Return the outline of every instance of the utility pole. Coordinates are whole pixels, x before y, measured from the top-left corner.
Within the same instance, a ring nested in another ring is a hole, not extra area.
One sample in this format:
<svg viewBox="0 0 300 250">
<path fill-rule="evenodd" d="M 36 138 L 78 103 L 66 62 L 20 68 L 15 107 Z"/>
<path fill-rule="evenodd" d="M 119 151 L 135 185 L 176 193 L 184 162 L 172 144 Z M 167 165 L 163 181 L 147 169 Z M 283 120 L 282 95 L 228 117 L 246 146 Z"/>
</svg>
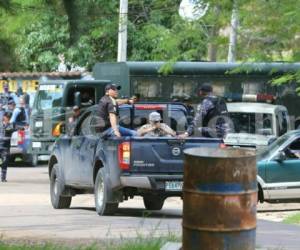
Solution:
<svg viewBox="0 0 300 250">
<path fill-rule="evenodd" d="M 230 39 L 229 43 L 228 58 L 228 62 L 235 62 L 236 58 L 237 37 L 238 21 L 238 11 L 237 4 L 236 0 L 234 0 L 233 4 L 231 20 Z"/>
<path fill-rule="evenodd" d="M 118 42 L 118 52 L 117 61 L 120 62 L 125 62 L 127 59 L 127 30 L 128 10 L 128 0 L 120 0 L 119 20 Z"/>
</svg>

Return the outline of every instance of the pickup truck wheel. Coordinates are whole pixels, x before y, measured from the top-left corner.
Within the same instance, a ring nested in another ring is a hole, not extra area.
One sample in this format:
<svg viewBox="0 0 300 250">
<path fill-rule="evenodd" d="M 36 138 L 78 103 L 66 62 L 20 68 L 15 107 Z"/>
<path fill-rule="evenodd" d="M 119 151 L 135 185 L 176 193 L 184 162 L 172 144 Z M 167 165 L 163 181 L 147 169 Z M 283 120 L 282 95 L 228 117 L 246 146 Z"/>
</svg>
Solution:
<svg viewBox="0 0 300 250">
<path fill-rule="evenodd" d="M 30 157 L 32 158 L 31 161 L 31 165 L 34 167 L 38 166 L 38 155 L 37 154 L 34 154 Z"/>
<path fill-rule="evenodd" d="M 50 193 L 52 206 L 56 209 L 70 208 L 72 197 L 68 196 L 63 196 L 61 195 L 64 188 L 64 183 L 61 177 L 60 177 L 58 168 L 58 164 L 55 164 L 51 172 L 50 181 Z"/>
<path fill-rule="evenodd" d="M 165 198 L 160 197 L 156 195 L 146 195 L 148 196 L 143 196 L 143 200 L 145 208 L 148 210 L 161 210 L 164 204 L 164 202 Z"/>
<path fill-rule="evenodd" d="M 111 191 L 105 179 L 101 170 L 99 170 L 96 178 L 94 191 L 95 199 L 96 212 L 100 215 L 113 215 L 116 211 L 118 208 L 118 203 L 116 202 L 112 203 L 108 201 L 108 197 L 109 197 Z"/>
</svg>

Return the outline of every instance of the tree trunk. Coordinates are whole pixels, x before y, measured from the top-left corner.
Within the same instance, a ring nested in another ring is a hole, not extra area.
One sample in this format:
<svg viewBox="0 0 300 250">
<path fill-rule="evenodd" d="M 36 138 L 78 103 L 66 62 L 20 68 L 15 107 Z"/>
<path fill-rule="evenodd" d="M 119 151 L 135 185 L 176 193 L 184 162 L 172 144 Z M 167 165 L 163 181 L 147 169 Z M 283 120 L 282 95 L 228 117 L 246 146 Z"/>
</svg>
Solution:
<svg viewBox="0 0 300 250">
<path fill-rule="evenodd" d="M 228 62 L 235 62 L 236 58 L 237 37 L 238 21 L 238 12 L 236 0 L 235 0 L 233 4 L 232 14 L 231 18 L 231 22 L 230 37 L 228 55 Z"/>
<path fill-rule="evenodd" d="M 213 62 L 217 60 L 217 54 L 218 46 L 213 40 L 217 37 L 218 33 L 218 30 L 215 25 L 211 30 L 210 35 L 210 40 L 212 40 L 208 43 L 207 54 L 208 61 L 212 61 Z"/>
<path fill-rule="evenodd" d="M 220 6 L 216 6 L 214 9 L 216 19 L 215 23 L 211 28 L 208 35 L 209 36 L 208 40 L 209 40 L 207 47 L 207 55 L 208 61 L 217 61 L 217 59 L 218 45 L 216 41 L 218 36 L 219 28 L 217 17 L 219 16 L 220 10 L 221 9 Z"/>
<path fill-rule="evenodd" d="M 72 0 L 63 0 L 64 7 L 67 15 L 68 17 L 70 33 L 70 45 L 71 45 L 75 44 L 78 40 L 80 36 L 79 27 L 79 11 L 76 4 L 76 1 Z"/>
</svg>

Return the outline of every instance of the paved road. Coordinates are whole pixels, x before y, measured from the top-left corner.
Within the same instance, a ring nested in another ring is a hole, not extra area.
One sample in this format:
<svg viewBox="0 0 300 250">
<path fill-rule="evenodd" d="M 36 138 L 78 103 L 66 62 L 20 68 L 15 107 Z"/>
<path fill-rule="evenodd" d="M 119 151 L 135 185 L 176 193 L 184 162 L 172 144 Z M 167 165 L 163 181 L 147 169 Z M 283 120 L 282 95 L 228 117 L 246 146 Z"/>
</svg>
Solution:
<svg viewBox="0 0 300 250">
<path fill-rule="evenodd" d="M 141 199 L 135 199 L 122 203 L 118 212 L 115 216 L 98 216 L 95 211 L 94 206 L 93 196 L 89 195 L 75 196 L 70 209 L 56 210 L 52 208 L 49 198 L 49 184 L 46 166 L 40 166 L 36 168 L 24 167 L 15 167 L 9 168 L 7 183 L 0 183 L 0 234 L 5 238 L 29 239 L 42 240 L 46 239 L 51 240 L 89 241 L 105 239 L 109 238 L 114 239 L 122 237 L 135 237 L 138 235 L 159 235 L 172 233 L 173 234 L 181 235 L 181 225 L 182 203 L 180 199 L 174 198 L 168 198 L 162 210 L 157 212 L 150 212 L 145 210 Z M 286 225 L 269 221 L 259 220 L 257 231 L 257 246 L 261 248 L 290 249 L 300 249 L 300 238 L 299 240 L 300 227 Z"/>
</svg>

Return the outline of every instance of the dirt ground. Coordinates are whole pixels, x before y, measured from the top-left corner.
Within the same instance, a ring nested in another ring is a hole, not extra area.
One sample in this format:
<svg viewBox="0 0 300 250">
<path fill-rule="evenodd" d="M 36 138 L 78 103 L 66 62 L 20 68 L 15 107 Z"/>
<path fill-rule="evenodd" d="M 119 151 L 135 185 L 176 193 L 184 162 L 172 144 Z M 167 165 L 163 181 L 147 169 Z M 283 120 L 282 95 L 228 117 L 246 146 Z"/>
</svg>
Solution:
<svg viewBox="0 0 300 250">
<path fill-rule="evenodd" d="M 299 213 L 300 213 L 300 203 L 282 203 L 274 204 L 266 203 L 267 202 L 258 204 L 257 209 L 257 219 L 262 219 L 272 221 L 280 222 L 284 220 L 286 218 L 294 214 Z"/>
</svg>

